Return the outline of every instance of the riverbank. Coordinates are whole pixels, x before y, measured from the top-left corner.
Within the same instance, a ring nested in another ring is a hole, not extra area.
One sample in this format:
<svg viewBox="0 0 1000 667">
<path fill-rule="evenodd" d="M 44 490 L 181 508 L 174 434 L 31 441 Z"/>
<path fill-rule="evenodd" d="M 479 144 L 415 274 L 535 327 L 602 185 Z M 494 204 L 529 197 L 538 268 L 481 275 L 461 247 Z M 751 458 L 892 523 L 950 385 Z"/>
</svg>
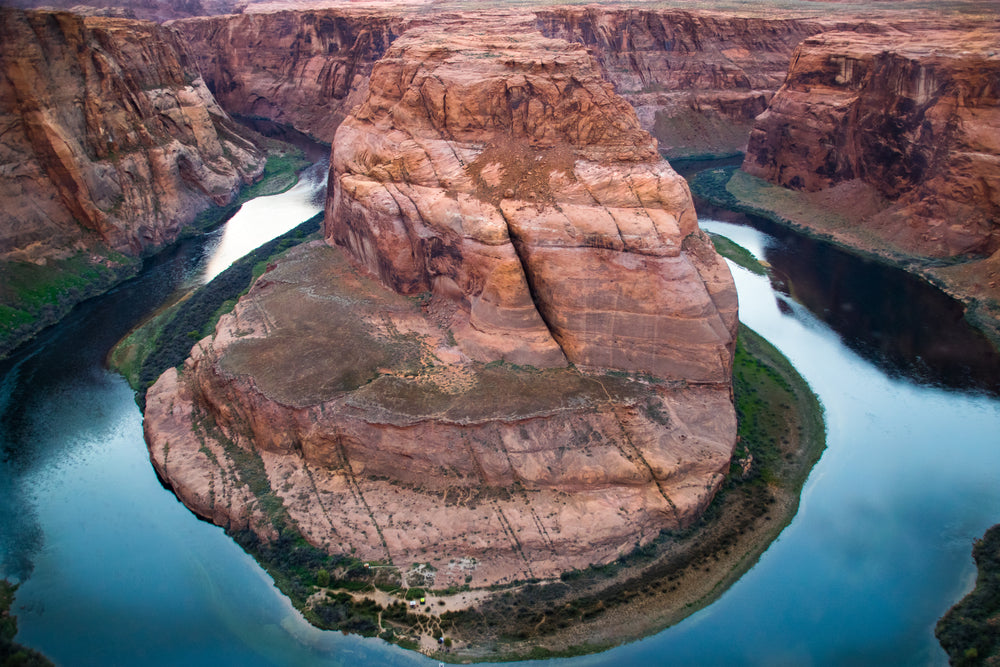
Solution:
<svg viewBox="0 0 1000 667">
<path fill-rule="evenodd" d="M 0 261 L 0 272 L 5 278 L 0 284 L 0 360 L 42 331 L 65 317 L 76 305 L 106 292 L 137 274 L 143 263 L 142 258 L 124 255 L 95 242 L 91 249 L 77 251 L 68 257 L 39 264 L 21 261 Z M 234 215 L 244 203 L 256 197 L 280 193 L 292 187 L 297 179 L 297 174 L 310 164 L 299 148 L 273 138 L 260 137 L 260 142 L 267 151 L 267 161 L 262 177 L 258 182 L 242 188 L 236 199 L 230 204 L 205 210 L 180 232 L 179 240 L 206 233 Z M 165 247 L 148 248 L 145 257 L 161 252 Z"/>
<path fill-rule="evenodd" d="M 900 268 L 916 275 L 947 293 L 965 306 L 966 319 L 1000 349 L 1000 252 L 986 258 L 943 260 L 909 254 L 868 230 L 864 224 L 865 219 L 881 210 L 887 204 L 870 189 L 855 181 L 815 193 L 801 192 L 774 185 L 731 166 L 702 170 L 688 180 L 693 193 L 715 205 L 761 217 L 791 228 L 807 236 L 828 242 L 855 254 Z"/>
<path fill-rule="evenodd" d="M 168 368 L 180 365 L 198 340 L 212 333 L 219 318 L 234 307 L 237 300 L 265 270 L 269 261 L 278 254 L 295 245 L 318 236 L 323 215 L 320 213 L 244 256 L 204 286 L 186 293 L 137 326 L 110 351 L 109 366 L 124 376 L 132 388 L 140 394 L 140 404 L 146 389 Z"/>
<path fill-rule="evenodd" d="M 39 652 L 21 645 L 13 640 L 17 633 L 17 619 L 11 612 L 17 586 L 0 579 L 0 665 L 15 667 L 51 667 L 53 663 Z"/>
<path fill-rule="evenodd" d="M 712 603 L 749 569 L 796 514 L 802 486 L 826 445 L 822 407 L 808 386 L 781 353 L 749 328 L 741 326 L 734 370 L 734 389 L 739 421 L 739 443 L 727 481 L 703 517 L 688 530 L 662 534 L 656 541 L 607 565 L 564 574 L 558 582 L 529 583 L 511 588 L 469 610 L 440 614 L 441 627 L 454 643 L 451 650 L 433 652 L 434 657 L 450 662 L 543 658 L 591 653 L 656 633 Z"/>
<path fill-rule="evenodd" d="M 948 654 L 951 665 L 958 667 L 1000 664 L 1000 582 L 1000 523 L 989 529 L 974 545 L 973 554 L 978 570 L 975 588 L 942 617 L 935 628 L 935 634 Z"/>
</svg>

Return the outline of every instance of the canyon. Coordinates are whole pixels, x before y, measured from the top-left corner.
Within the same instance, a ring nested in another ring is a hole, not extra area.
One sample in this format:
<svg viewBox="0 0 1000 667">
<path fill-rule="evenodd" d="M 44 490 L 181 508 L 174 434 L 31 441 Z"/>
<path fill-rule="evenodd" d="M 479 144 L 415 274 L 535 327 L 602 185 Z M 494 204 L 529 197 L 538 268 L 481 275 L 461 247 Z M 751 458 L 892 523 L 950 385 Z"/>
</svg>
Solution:
<svg viewBox="0 0 1000 667">
<path fill-rule="evenodd" d="M 746 173 L 803 193 L 813 203 L 846 213 L 841 224 L 824 224 L 821 216 L 797 216 L 796 223 L 831 236 L 849 247 L 856 247 L 900 261 L 967 302 L 980 326 L 1000 341 L 1000 153 L 1000 58 L 996 50 L 1000 29 L 995 20 L 957 30 L 939 26 L 900 30 L 890 29 L 871 36 L 832 31 L 805 39 L 794 54 L 787 79 L 765 112 L 756 119 L 742 169 Z"/>
<path fill-rule="evenodd" d="M 835 201 L 846 193 L 865 203 L 864 238 L 879 237 L 902 255 L 949 264 L 932 268 L 958 296 L 998 303 L 996 22 L 901 16 L 878 22 L 844 16 L 768 18 L 675 9 L 567 7 L 486 11 L 429 11 L 421 5 L 283 9 L 281 4 L 179 6 L 170 12 L 147 2 L 155 19 L 236 10 L 241 14 L 187 18 L 162 26 L 128 19 L 2 9 L 4 79 L 0 80 L 4 216 L 0 252 L 11 266 L 55 267 L 76 257 L 103 268 L 126 262 L 174 240 L 197 214 L 228 203 L 263 171 L 264 153 L 229 115 L 283 122 L 333 146 L 323 236 L 272 263 L 180 368 L 168 369 L 147 393 L 144 428 L 151 459 L 162 480 L 197 514 L 261 544 L 285 544 L 294 534 L 316 549 L 386 567 L 382 584 L 445 589 L 544 580 L 612 563 L 698 521 L 726 478 L 738 450 L 732 380 L 738 309 L 732 276 L 698 225 L 687 184 L 663 158 L 746 154 L 742 173 Z"/>
<path fill-rule="evenodd" d="M 202 211 L 232 202 L 243 185 L 258 179 L 264 167 L 264 155 L 246 130 L 235 124 L 215 101 L 190 58 L 178 32 L 150 23 L 58 13 L 0 9 L 0 72 L 0 154 L 2 217 L 0 228 L 0 261 L 7 278 L 1 291 L 3 310 L 3 353 L 52 320 L 53 310 L 63 312 L 89 293 L 85 286 L 74 296 L 37 294 L 48 283 L 99 282 L 93 276 L 135 266 L 129 260 L 172 242 Z"/>
<path fill-rule="evenodd" d="M 248 526 L 263 540 L 275 538 L 272 519 L 233 476 L 240 449 L 258 455 L 293 524 L 315 546 L 387 563 L 437 589 L 466 584 L 477 587 L 543 577 L 610 561 L 668 530 L 686 527 L 703 512 L 727 472 L 736 437 L 730 384 L 737 306 L 732 277 L 697 224 L 687 184 L 665 163 L 629 106 L 602 79 L 596 63 L 583 47 L 515 27 L 504 17 L 475 24 L 410 28 L 374 67 L 366 100 L 341 124 L 334 139 L 324 243 L 299 248 L 275 264 L 193 352 L 182 373 L 170 369 L 147 393 L 145 428 L 153 464 L 190 508 L 233 530 Z"/>
<path fill-rule="evenodd" d="M 784 78 L 791 53 L 801 40 L 824 29 L 825 23 L 814 19 L 764 19 L 675 10 L 556 7 L 512 13 L 512 19 L 545 35 L 585 45 L 597 60 L 604 78 L 636 109 L 641 125 L 655 137 L 667 157 L 710 154 L 732 154 L 744 150 L 752 119 L 763 111 Z M 246 116 L 261 116 L 286 123 L 328 144 L 345 115 L 363 99 L 372 67 L 394 40 L 410 28 L 436 24 L 440 16 L 409 10 L 386 10 L 373 6 L 253 13 L 236 16 L 194 18 L 172 23 L 189 40 L 207 83 L 227 111 Z M 448 19 L 471 24 L 481 19 L 475 12 L 446 12 Z"/>
</svg>

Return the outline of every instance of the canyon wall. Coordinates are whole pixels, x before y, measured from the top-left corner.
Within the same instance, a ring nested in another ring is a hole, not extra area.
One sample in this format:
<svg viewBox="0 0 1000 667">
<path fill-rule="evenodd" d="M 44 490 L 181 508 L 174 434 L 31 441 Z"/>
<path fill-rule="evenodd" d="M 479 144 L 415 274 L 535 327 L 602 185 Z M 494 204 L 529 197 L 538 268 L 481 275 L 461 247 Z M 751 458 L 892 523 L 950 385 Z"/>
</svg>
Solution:
<svg viewBox="0 0 1000 667">
<path fill-rule="evenodd" d="M 984 256 L 1000 249 L 1000 56 L 996 48 L 1000 35 L 994 23 L 967 30 L 888 31 L 874 36 L 832 31 L 805 40 L 793 58 L 788 77 L 766 112 L 755 121 L 743 170 L 783 186 L 813 192 L 857 179 L 887 200 L 885 209 L 865 221 L 864 228 L 906 253 L 924 257 Z"/>
<path fill-rule="evenodd" d="M 331 552 L 390 562 L 404 572 L 429 562 L 426 586 L 485 586 L 608 562 L 670 528 L 686 527 L 702 513 L 727 472 L 736 437 L 730 380 L 738 309 L 732 276 L 698 226 L 686 184 L 656 152 L 656 144 L 583 47 L 533 32 L 532 23 L 501 16 L 411 29 L 394 42 L 373 70 L 368 97 L 340 126 L 334 139 L 325 231 L 328 244 L 302 245 L 270 267 L 209 338 L 197 344 L 182 373 L 167 371 L 147 393 L 145 431 L 154 465 L 190 508 L 233 530 L 252 529 L 263 541 L 276 537 L 275 516 L 287 517 L 310 542 Z M 282 509 L 276 516 L 245 481 L 245 458 L 256 456 Z"/>
<path fill-rule="evenodd" d="M 260 175 L 264 161 L 262 153 L 216 103 L 198 73 L 177 33 L 155 24 L 123 19 L 83 18 L 71 14 L 0 9 L 0 133 L 4 137 L 0 149 L 2 220 L 0 227 L 0 259 L 39 262 L 66 256 L 100 243 L 132 256 L 175 239 L 181 228 L 207 207 L 230 203 L 242 186 Z"/>
<path fill-rule="evenodd" d="M 671 10 L 618 9 L 589 6 L 536 10 L 537 24 L 543 34 L 586 45 L 599 61 L 605 76 L 637 112 L 644 129 L 650 131 L 668 156 L 711 153 L 721 154 L 743 151 L 752 120 L 763 111 L 784 79 L 793 49 L 806 37 L 822 30 L 820 21 L 811 20 L 747 18 L 710 12 Z"/>
<path fill-rule="evenodd" d="M 408 26 L 408 20 L 397 13 L 360 9 L 333 9 L 295 12 L 287 11 L 185 20 L 173 23 L 189 43 L 207 83 L 222 106 L 232 113 L 252 117 L 259 117 L 287 124 L 326 143 L 330 143 L 340 122 L 364 98 L 373 64 L 384 54 L 389 45 Z"/>
<path fill-rule="evenodd" d="M 803 38 L 822 30 L 818 21 L 756 19 L 676 10 L 600 9 L 592 7 L 563 7 L 543 10 L 511 10 L 510 20 L 541 31 L 544 35 L 584 44 L 599 62 L 603 75 L 637 111 L 642 128 L 652 133 L 668 156 L 742 151 L 753 118 L 763 110 L 783 80 L 792 50 Z M 207 82 L 223 106 L 232 113 L 264 117 L 290 124 L 325 142 L 330 142 L 338 124 L 364 97 L 371 68 L 393 40 L 409 28 L 445 21 L 473 26 L 482 18 L 477 14 L 396 12 L 340 9 L 265 13 L 180 21 L 175 24 L 191 43 Z"/>
</svg>

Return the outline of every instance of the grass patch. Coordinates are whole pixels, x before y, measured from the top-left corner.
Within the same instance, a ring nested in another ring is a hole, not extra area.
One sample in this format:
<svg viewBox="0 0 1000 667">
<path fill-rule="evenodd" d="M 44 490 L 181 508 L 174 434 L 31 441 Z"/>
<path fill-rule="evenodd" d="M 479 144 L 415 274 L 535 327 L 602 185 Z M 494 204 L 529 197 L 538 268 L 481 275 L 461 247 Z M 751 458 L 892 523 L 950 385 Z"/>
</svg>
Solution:
<svg viewBox="0 0 1000 667">
<path fill-rule="evenodd" d="M 708 233 L 717 252 L 724 257 L 730 259 L 738 265 L 748 270 L 757 275 L 766 276 L 768 271 L 762 263 L 751 253 L 746 249 L 724 236 L 718 234 Z"/>
<path fill-rule="evenodd" d="M 249 289 L 256 275 L 255 267 L 267 264 L 272 258 L 318 233 L 323 214 L 319 213 L 288 232 L 264 244 L 239 260 L 208 283 L 148 320 L 116 345 L 111 354 L 111 366 L 126 377 L 133 388 L 141 394 L 168 368 L 182 364 L 196 341 L 212 332 L 220 316 L 234 307 L 237 299 Z"/>
<path fill-rule="evenodd" d="M 989 529 L 982 538 L 976 541 L 973 548 L 973 556 L 979 568 L 975 588 L 943 616 L 936 626 L 935 633 L 939 641 L 949 656 L 950 664 L 956 667 L 997 664 L 1000 657 L 1000 523 Z"/>
<path fill-rule="evenodd" d="M 50 260 L 44 265 L 15 261 L 0 261 L 0 274 L 4 275 L 0 285 L 0 359 L 43 328 L 61 319 L 78 303 L 104 292 L 113 286 L 137 273 L 142 261 L 128 257 L 104 247 L 98 247 L 90 252 L 79 252 L 68 259 Z"/>
</svg>

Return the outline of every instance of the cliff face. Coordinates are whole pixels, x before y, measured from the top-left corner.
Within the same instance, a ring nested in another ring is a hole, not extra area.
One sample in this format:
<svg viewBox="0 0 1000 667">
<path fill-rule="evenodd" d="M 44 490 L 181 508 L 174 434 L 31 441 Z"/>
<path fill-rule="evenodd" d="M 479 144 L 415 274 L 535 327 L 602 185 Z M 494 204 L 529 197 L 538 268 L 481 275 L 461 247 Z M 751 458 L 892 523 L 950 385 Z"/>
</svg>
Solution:
<svg viewBox="0 0 1000 667">
<path fill-rule="evenodd" d="M 993 28 L 983 27 L 974 31 L 937 30 L 873 35 L 833 32 L 806 39 L 794 57 L 786 82 L 754 126 L 743 170 L 778 184 L 807 191 L 818 191 L 855 178 L 869 185 L 890 202 L 889 208 L 867 220 L 866 228 L 908 253 L 932 257 L 994 253 L 1000 246 L 1000 93 L 1000 57 L 995 50 L 1000 34 Z"/>
<path fill-rule="evenodd" d="M 482 36 L 456 30 L 455 38 L 442 41 L 433 29 L 414 29 L 376 65 L 370 97 L 339 130 L 330 169 L 332 194 L 327 207 L 327 239 L 345 247 L 388 285 L 405 294 L 427 291 L 469 309 L 469 327 L 457 326 L 456 335 L 470 354 L 503 359 L 506 349 L 523 357 L 509 361 L 544 366 L 572 363 L 717 382 L 728 382 L 728 345 L 736 315 L 731 279 L 699 232 L 687 185 L 657 154 L 655 141 L 641 129 L 632 109 L 604 82 L 586 49 L 558 40 Z M 526 339 L 537 345 L 537 355 L 526 352 Z"/>
<path fill-rule="evenodd" d="M 657 154 L 652 140 L 582 47 L 542 36 L 506 17 L 477 24 L 414 29 L 395 42 L 373 71 L 368 98 L 339 128 L 334 143 L 326 232 L 329 243 L 298 248 L 262 277 L 211 337 L 197 345 L 182 375 L 168 371 L 147 393 L 146 434 L 154 464 L 189 506 L 218 522 L 270 536 L 269 519 L 232 473 L 233 460 L 258 455 L 288 514 L 310 541 L 332 551 L 388 560 L 405 571 L 415 563 L 431 562 L 434 588 L 469 582 L 476 586 L 529 577 L 550 577 L 569 569 L 608 561 L 666 529 L 688 525 L 705 509 L 727 470 L 736 435 L 730 376 L 736 321 L 736 294 L 729 271 L 698 228 L 686 184 Z"/>
<path fill-rule="evenodd" d="M 816 21 L 750 18 L 674 10 L 609 9 L 594 7 L 565 7 L 536 11 L 537 25 L 545 35 L 586 45 L 598 60 L 606 78 L 614 84 L 616 91 L 635 107 L 643 127 L 651 132 L 668 155 L 695 153 L 723 153 L 743 150 L 752 120 L 763 111 L 784 79 L 792 52 L 799 42 L 822 29 Z"/>
<path fill-rule="evenodd" d="M 598 60 L 604 76 L 637 111 L 641 126 L 654 135 L 669 155 L 742 151 L 752 119 L 762 111 L 783 80 L 792 50 L 803 38 L 821 30 L 817 22 L 753 19 L 683 11 L 617 10 L 565 7 L 548 10 L 518 11 L 510 19 L 546 35 L 585 45 Z M 407 27 L 445 22 L 475 25 L 482 17 L 472 14 L 409 15 L 338 9 L 249 15 L 186 20 L 175 24 L 190 40 L 208 84 L 226 110 L 239 114 L 261 116 L 288 123 L 324 141 L 331 141 L 338 124 L 364 97 L 372 65 Z"/>
<path fill-rule="evenodd" d="M 86 0 L 82 3 L 78 0 L 7 0 L 4 5 L 26 9 L 40 8 L 64 10 L 79 14 L 159 21 L 194 16 L 233 13 L 252 0 L 205 0 Z"/>
<path fill-rule="evenodd" d="M 208 206 L 230 203 L 241 185 L 257 178 L 263 167 L 263 156 L 214 101 L 175 32 L 150 23 L 122 19 L 84 18 L 69 14 L 0 9 L 0 135 L 2 224 L 0 228 L 0 259 L 42 261 L 92 247 L 97 241 L 132 256 L 175 239 L 181 228 Z"/>
<path fill-rule="evenodd" d="M 372 66 L 385 52 L 389 44 L 406 28 L 407 20 L 398 15 L 369 10 L 288 11 L 186 20 L 174 23 L 189 43 L 207 83 L 223 107 L 235 114 L 265 118 L 290 125 L 327 143 L 331 142 L 338 125 L 351 110 L 364 99 Z"/>
</svg>

